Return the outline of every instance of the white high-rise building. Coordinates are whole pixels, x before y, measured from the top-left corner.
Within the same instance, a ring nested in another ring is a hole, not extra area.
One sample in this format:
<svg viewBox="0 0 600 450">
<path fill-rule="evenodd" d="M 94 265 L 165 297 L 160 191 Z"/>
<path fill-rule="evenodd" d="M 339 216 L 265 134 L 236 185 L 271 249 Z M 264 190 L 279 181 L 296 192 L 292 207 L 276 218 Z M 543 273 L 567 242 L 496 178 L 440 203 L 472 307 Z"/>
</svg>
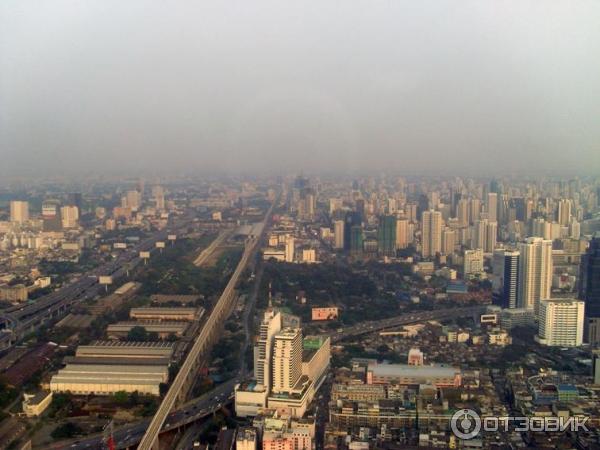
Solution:
<svg viewBox="0 0 600 450">
<path fill-rule="evenodd" d="M 281 313 L 270 307 L 265 311 L 264 316 L 259 328 L 259 336 L 256 344 L 254 348 L 254 365 L 255 377 L 258 385 L 268 391 L 269 391 L 271 383 L 271 351 L 273 344 L 274 336 L 281 330 L 282 322 Z"/>
<path fill-rule="evenodd" d="M 441 239 L 442 223 L 443 221 L 441 212 L 431 210 L 429 211 L 424 211 L 422 215 L 422 248 L 421 253 L 424 258 L 428 258 L 435 257 L 437 253 L 441 253 Z"/>
<path fill-rule="evenodd" d="M 344 245 L 344 221 L 342 220 L 338 220 L 334 221 L 334 247 L 337 249 L 343 249 Z"/>
<path fill-rule="evenodd" d="M 272 392 L 277 393 L 290 393 L 296 385 L 302 374 L 302 354 L 303 350 L 302 335 L 301 329 L 297 328 L 285 328 L 275 335 L 274 339 L 273 348 L 272 366 L 273 370 Z"/>
<path fill-rule="evenodd" d="M 560 299 L 544 299 L 540 301 L 538 335 L 535 339 L 541 344 L 550 346 L 573 347 L 582 345 L 583 339 L 584 317 L 584 309 L 585 303 L 579 300 L 562 298 Z"/>
<path fill-rule="evenodd" d="M 79 214 L 79 208 L 76 206 L 62 206 L 61 209 L 61 215 L 62 227 L 66 229 L 72 228 L 76 228 L 78 226 Z"/>
<path fill-rule="evenodd" d="M 23 223 L 29 221 L 29 203 L 26 201 L 10 201 L 10 221 L 14 223 Z"/>
<path fill-rule="evenodd" d="M 539 310 L 539 301 L 543 299 L 549 299 L 551 295 L 552 275 L 553 270 L 552 251 L 552 241 L 544 239 L 540 237 L 530 237 L 523 243 L 519 244 L 520 259 L 519 268 L 519 287 L 518 306 L 522 308 L 533 309 L 537 314 Z"/>
</svg>

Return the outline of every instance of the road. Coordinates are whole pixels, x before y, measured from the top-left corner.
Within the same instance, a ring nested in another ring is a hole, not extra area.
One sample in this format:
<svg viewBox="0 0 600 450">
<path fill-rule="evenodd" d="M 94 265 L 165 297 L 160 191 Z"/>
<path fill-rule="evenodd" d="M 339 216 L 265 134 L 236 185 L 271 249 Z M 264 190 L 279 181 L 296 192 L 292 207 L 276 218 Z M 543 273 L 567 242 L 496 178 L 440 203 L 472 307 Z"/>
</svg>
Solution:
<svg viewBox="0 0 600 450">
<path fill-rule="evenodd" d="M 349 327 L 339 329 L 334 333 L 330 333 L 331 343 L 336 343 L 348 338 L 370 333 L 390 328 L 431 320 L 441 320 L 472 316 L 483 313 L 487 307 L 484 306 L 472 306 L 474 307 L 451 308 L 428 311 L 415 312 L 377 321 L 360 322 L 360 324 Z"/>
<path fill-rule="evenodd" d="M 210 258 L 213 253 L 233 232 L 230 228 L 222 231 L 212 243 L 200 253 L 198 257 L 194 260 L 193 264 L 198 267 L 203 265 Z"/>
</svg>

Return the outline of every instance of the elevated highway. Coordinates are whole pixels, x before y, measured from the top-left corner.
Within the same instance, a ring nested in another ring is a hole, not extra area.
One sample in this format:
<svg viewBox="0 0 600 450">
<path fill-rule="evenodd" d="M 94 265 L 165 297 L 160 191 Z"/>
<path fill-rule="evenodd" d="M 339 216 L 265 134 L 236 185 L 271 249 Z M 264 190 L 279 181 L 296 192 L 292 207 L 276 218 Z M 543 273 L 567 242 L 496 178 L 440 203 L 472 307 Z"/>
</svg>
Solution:
<svg viewBox="0 0 600 450">
<path fill-rule="evenodd" d="M 170 412 L 176 404 L 180 404 L 184 402 L 196 379 L 196 375 L 203 363 L 203 358 L 214 342 L 218 339 L 221 328 L 232 309 L 235 296 L 235 289 L 242 274 L 250 261 L 254 256 L 261 238 L 272 213 L 275 201 L 269 209 L 259 227 L 256 236 L 251 237 L 246 240 L 244 252 L 233 274 L 203 327 L 196 338 L 181 367 L 157 411 L 150 423 L 138 447 L 139 450 L 159 449 L 158 436 L 165 423 Z"/>
</svg>

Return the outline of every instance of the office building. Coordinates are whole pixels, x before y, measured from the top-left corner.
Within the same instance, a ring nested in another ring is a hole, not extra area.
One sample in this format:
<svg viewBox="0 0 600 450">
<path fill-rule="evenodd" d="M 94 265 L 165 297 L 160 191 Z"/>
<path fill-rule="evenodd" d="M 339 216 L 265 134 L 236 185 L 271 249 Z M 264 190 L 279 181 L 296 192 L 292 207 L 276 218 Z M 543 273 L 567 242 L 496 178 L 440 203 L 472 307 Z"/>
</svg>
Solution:
<svg viewBox="0 0 600 450">
<path fill-rule="evenodd" d="M 379 216 L 379 223 L 377 232 L 378 250 L 379 254 L 385 256 L 395 256 L 397 243 L 396 233 L 397 229 L 396 217 L 392 215 Z"/>
<path fill-rule="evenodd" d="M 542 345 L 566 347 L 573 347 L 582 345 L 583 340 L 584 318 L 584 302 L 573 299 L 559 298 L 561 299 L 542 299 L 539 303 L 539 324 L 538 333 L 536 340 Z"/>
<path fill-rule="evenodd" d="M 580 279 L 579 296 L 585 303 L 586 331 L 586 339 L 590 344 L 595 345 L 600 344 L 600 234 L 596 234 L 592 239 L 586 252 L 582 257 L 580 269 Z"/>
<path fill-rule="evenodd" d="M 364 243 L 363 234 L 363 230 L 361 225 L 356 225 L 351 227 L 350 232 L 350 251 L 353 255 L 357 255 L 363 253 L 363 241 Z"/>
<path fill-rule="evenodd" d="M 525 242 L 519 244 L 520 259 L 519 264 L 519 283 L 518 306 L 524 308 L 533 309 L 537 315 L 540 300 L 550 298 L 551 294 L 552 275 L 553 271 L 552 250 L 552 241 L 537 237 L 530 237 Z"/>
<path fill-rule="evenodd" d="M 520 255 L 518 251 L 510 251 L 502 249 L 494 251 L 492 264 L 494 276 L 493 283 L 493 298 L 495 304 L 504 308 L 516 308 L 518 300 L 519 280 L 519 265 Z"/>
<path fill-rule="evenodd" d="M 352 240 L 351 233 L 352 228 L 355 227 L 362 228 L 362 219 L 360 213 L 356 212 L 349 212 L 345 214 L 344 225 L 344 249 L 350 252 L 351 248 L 351 244 Z M 361 242 L 361 248 L 362 246 L 362 240 Z"/>
<path fill-rule="evenodd" d="M 441 212 L 431 210 L 429 211 L 424 211 L 422 215 L 422 246 L 421 253 L 423 258 L 433 258 L 439 253 L 441 253 L 441 239 L 442 223 L 443 221 Z"/>
<path fill-rule="evenodd" d="M 21 201 L 15 200 L 10 202 L 10 222 L 15 223 L 21 224 L 27 222 L 29 219 L 29 203 L 26 201 Z"/>
</svg>

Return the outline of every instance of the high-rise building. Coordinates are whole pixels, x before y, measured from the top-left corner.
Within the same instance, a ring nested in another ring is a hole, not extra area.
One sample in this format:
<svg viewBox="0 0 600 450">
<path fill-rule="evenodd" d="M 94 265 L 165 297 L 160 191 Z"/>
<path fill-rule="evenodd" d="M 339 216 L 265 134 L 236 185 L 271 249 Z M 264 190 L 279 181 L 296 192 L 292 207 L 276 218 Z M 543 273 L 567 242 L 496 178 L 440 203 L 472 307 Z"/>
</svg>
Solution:
<svg viewBox="0 0 600 450">
<path fill-rule="evenodd" d="M 20 201 L 16 200 L 10 202 L 10 222 L 17 223 L 21 224 L 29 220 L 29 203 L 26 201 Z"/>
<path fill-rule="evenodd" d="M 62 227 L 66 229 L 72 228 L 76 228 L 78 226 L 79 214 L 79 210 L 77 206 L 62 206 L 61 209 L 61 213 Z"/>
<path fill-rule="evenodd" d="M 285 261 L 288 262 L 293 262 L 294 260 L 295 246 L 295 240 L 293 236 L 289 236 L 286 238 L 285 245 Z"/>
<path fill-rule="evenodd" d="M 431 258 L 436 256 L 436 254 L 441 253 L 441 244 L 442 218 L 441 212 L 431 210 L 429 211 L 424 211 L 422 215 L 422 248 L 421 253 L 424 258 Z"/>
<path fill-rule="evenodd" d="M 142 195 L 140 191 L 136 190 L 129 190 L 126 194 L 122 199 L 121 206 L 125 208 L 129 208 L 133 211 L 137 211 L 140 209 L 142 200 Z"/>
<path fill-rule="evenodd" d="M 282 329 L 282 322 L 281 313 L 270 307 L 265 311 L 264 316 L 259 328 L 259 334 L 258 339 L 254 348 L 254 374 L 258 385 L 262 387 L 267 391 L 270 389 L 272 376 L 271 371 L 271 357 L 274 337 Z"/>
<path fill-rule="evenodd" d="M 351 231 L 352 227 L 357 226 L 362 227 L 362 222 L 361 215 L 357 212 L 347 212 L 345 216 L 344 223 L 344 249 L 348 251 L 351 250 Z"/>
<path fill-rule="evenodd" d="M 408 247 L 409 243 L 409 235 L 408 237 L 409 229 L 409 223 L 407 219 L 397 219 L 396 224 L 396 249 L 404 249 Z"/>
<path fill-rule="evenodd" d="M 363 252 L 363 231 L 362 226 L 356 225 L 351 227 L 350 232 L 350 252 L 355 255 Z"/>
<path fill-rule="evenodd" d="M 572 347 L 582 345 L 583 340 L 584 318 L 584 302 L 573 299 L 559 298 L 561 299 L 544 299 L 540 301 L 539 310 L 539 322 L 538 335 L 536 339 L 540 344 L 551 346 Z"/>
<path fill-rule="evenodd" d="M 337 249 L 343 249 L 344 247 L 344 221 L 342 220 L 338 220 L 334 221 L 334 247 Z"/>
<path fill-rule="evenodd" d="M 388 256 L 395 256 L 397 239 L 396 234 L 397 228 L 396 217 L 392 215 L 384 215 L 379 217 L 379 222 L 377 235 L 378 243 L 378 250 L 381 255 Z"/>
<path fill-rule="evenodd" d="M 271 366 L 273 370 L 272 391 L 277 394 L 282 393 L 290 393 L 296 385 L 302 374 L 302 356 L 303 346 L 301 329 L 297 328 L 286 328 L 278 332 L 274 337 L 272 362 Z"/>
<path fill-rule="evenodd" d="M 458 222 L 461 227 L 469 226 L 469 203 L 467 199 L 463 198 L 458 201 L 456 213 L 456 217 L 458 218 Z"/>
<path fill-rule="evenodd" d="M 486 210 L 488 214 L 488 219 L 492 222 L 497 222 L 498 200 L 497 193 L 493 192 L 489 192 L 487 195 L 486 204 Z"/>
<path fill-rule="evenodd" d="M 446 227 L 442 233 L 442 248 L 441 253 L 445 255 L 450 255 L 455 251 L 457 239 L 457 235 L 456 230 Z"/>
<path fill-rule="evenodd" d="M 483 253 L 482 249 L 476 249 L 474 250 L 465 250 L 464 254 L 463 265 L 463 272 L 465 276 L 470 275 L 476 275 L 482 273 L 484 270 L 484 262 Z"/>
<path fill-rule="evenodd" d="M 561 199 L 558 204 L 558 215 L 557 219 L 558 223 L 562 226 L 568 226 L 571 216 L 571 201 L 568 199 Z"/>
<path fill-rule="evenodd" d="M 82 212 L 82 207 L 83 203 L 82 194 L 77 192 L 74 192 L 67 195 L 67 205 L 76 207 L 78 211 L 78 216 L 81 216 Z"/>
<path fill-rule="evenodd" d="M 516 308 L 517 304 L 519 283 L 519 263 L 520 255 L 518 251 L 511 251 L 501 249 L 494 251 L 492 266 L 494 275 L 493 290 L 493 298 L 495 304 L 504 308 Z"/>
<path fill-rule="evenodd" d="M 165 209 L 165 200 L 164 189 L 161 185 L 157 185 L 152 187 L 152 194 L 155 204 L 155 208 L 159 211 L 161 211 Z"/>
<path fill-rule="evenodd" d="M 596 234 L 592 239 L 586 252 L 582 257 L 580 269 L 580 277 L 579 296 L 585 303 L 586 331 L 586 339 L 590 344 L 595 345 L 600 344 L 600 234 Z"/>
<path fill-rule="evenodd" d="M 538 314 L 539 307 L 539 301 L 543 299 L 548 299 L 551 295 L 551 290 L 553 269 L 552 252 L 552 241 L 537 237 L 530 237 L 523 243 L 519 244 L 520 259 L 519 268 L 519 284 L 518 307 L 532 309 Z"/>
</svg>

